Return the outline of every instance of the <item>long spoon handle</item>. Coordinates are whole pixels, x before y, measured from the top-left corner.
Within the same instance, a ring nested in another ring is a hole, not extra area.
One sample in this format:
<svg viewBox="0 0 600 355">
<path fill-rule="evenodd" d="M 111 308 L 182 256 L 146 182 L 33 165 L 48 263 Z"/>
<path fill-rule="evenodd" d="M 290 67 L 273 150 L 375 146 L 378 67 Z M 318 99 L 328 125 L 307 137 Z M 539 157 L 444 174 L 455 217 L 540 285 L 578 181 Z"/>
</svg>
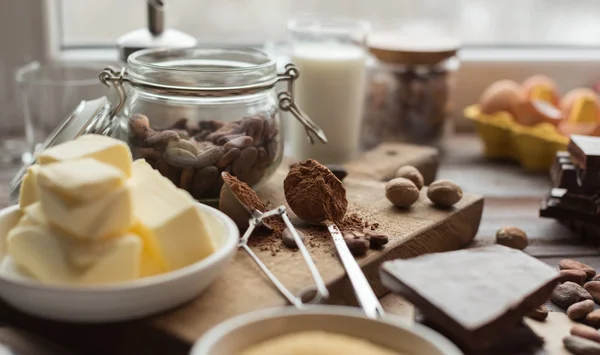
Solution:
<svg viewBox="0 0 600 355">
<path fill-rule="evenodd" d="M 326 224 L 331 235 L 342 263 L 350 280 L 359 303 L 367 316 L 374 319 L 381 318 L 384 314 L 384 310 L 360 267 L 351 253 L 339 229 L 333 222 L 327 221 Z"/>
</svg>

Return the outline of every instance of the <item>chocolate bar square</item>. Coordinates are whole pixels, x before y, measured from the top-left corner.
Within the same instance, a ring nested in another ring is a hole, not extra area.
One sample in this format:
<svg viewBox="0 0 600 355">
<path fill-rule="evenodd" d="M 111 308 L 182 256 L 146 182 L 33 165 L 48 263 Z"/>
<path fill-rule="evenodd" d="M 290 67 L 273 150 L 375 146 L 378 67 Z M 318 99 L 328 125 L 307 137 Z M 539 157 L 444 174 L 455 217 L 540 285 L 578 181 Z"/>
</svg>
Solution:
<svg viewBox="0 0 600 355">
<path fill-rule="evenodd" d="M 600 171 L 600 137 L 596 137 L 579 135 L 571 135 L 569 143 L 567 147 L 573 161 L 577 165 L 581 168 L 587 171 Z"/>
<path fill-rule="evenodd" d="M 422 312 L 428 320 L 465 346 L 473 350 L 484 349 L 494 344 L 507 332 L 516 327 L 527 312 L 544 303 L 549 297 L 557 281 L 557 271 L 543 262 L 521 251 L 499 245 L 492 245 L 484 247 L 424 255 L 412 259 L 388 261 L 383 264 L 380 271 L 382 281 L 389 289 L 402 295 Z"/>
<path fill-rule="evenodd" d="M 589 195 L 578 193 L 571 193 L 564 189 L 558 189 L 552 189 L 551 196 L 558 199 L 558 207 L 570 210 L 593 216 L 600 214 L 600 199 L 597 193 Z"/>
<path fill-rule="evenodd" d="M 560 206 L 560 199 L 555 197 L 549 196 L 546 200 L 542 201 L 541 206 L 539 212 L 539 217 L 551 218 L 559 220 L 575 220 L 584 222 L 593 225 L 600 227 L 600 219 L 596 216 L 591 215 L 572 210 L 570 210 Z"/>
</svg>

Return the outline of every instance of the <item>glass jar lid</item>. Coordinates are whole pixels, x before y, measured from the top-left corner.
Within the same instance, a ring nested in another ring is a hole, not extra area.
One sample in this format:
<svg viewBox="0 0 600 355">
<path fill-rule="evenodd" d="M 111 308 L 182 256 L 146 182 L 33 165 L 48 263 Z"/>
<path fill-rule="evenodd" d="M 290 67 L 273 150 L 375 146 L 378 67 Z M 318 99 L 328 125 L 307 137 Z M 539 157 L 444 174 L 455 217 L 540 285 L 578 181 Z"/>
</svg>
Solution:
<svg viewBox="0 0 600 355">
<path fill-rule="evenodd" d="M 145 90 L 158 91 L 174 95 L 213 96 L 225 96 L 249 94 L 266 89 L 272 88 L 278 80 L 277 67 L 276 61 L 268 57 L 265 53 L 252 49 L 221 49 L 199 48 L 184 48 L 182 49 L 152 49 L 135 52 L 128 59 L 125 80 L 134 87 L 140 87 Z"/>
<path fill-rule="evenodd" d="M 40 151 L 43 151 L 54 146 L 74 139 L 84 134 L 92 134 L 111 135 L 117 130 L 117 124 L 116 120 L 111 120 L 112 113 L 110 101 L 105 96 L 94 100 L 82 101 L 75 109 L 48 137 L 42 145 Z M 20 186 L 28 168 L 37 162 L 36 156 L 29 162 L 24 164 L 9 184 L 9 194 L 12 201 L 18 197 Z"/>
<path fill-rule="evenodd" d="M 456 55 L 460 47 L 460 43 L 453 38 L 441 36 L 410 36 L 395 32 L 383 31 L 370 34 L 367 40 L 370 53 L 380 60 L 387 63 L 394 64 L 401 64 L 411 66 L 423 65 L 432 66 L 436 65 Z"/>
</svg>

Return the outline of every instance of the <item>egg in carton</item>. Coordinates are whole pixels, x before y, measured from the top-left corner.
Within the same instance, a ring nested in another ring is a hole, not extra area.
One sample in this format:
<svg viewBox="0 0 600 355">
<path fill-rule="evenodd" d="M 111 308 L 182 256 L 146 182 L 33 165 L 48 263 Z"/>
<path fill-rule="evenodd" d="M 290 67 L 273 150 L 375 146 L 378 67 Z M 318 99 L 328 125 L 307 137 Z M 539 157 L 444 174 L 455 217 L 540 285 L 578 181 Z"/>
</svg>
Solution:
<svg viewBox="0 0 600 355">
<path fill-rule="evenodd" d="M 501 80 L 488 87 L 482 94 L 478 104 L 467 107 L 464 112 L 466 117 L 474 121 L 477 132 L 483 142 L 485 156 L 489 158 L 515 160 L 528 171 L 547 171 L 552 164 L 557 151 L 565 150 L 570 134 L 600 135 L 600 107 L 596 93 L 590 89 L 581 88 L 575 89 L 560 98 L 556 84 L 548 77 L 536 75 L 529 78 L 520 85 L 512 80 Z"/>
</svg>

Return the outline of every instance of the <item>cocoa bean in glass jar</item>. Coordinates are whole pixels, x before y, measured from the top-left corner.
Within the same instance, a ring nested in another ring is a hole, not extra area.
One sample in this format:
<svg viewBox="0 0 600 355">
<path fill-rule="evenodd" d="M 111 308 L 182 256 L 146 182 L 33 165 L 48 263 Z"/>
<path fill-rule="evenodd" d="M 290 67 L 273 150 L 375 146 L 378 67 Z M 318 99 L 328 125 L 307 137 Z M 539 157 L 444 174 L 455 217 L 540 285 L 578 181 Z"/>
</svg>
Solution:
<svg viewBox="0 0 600 355">
<path fill-rule="evenodd" d="M 255 188 L 268 179 L 281 162 L 283 150 L 283 136 L 280 119 L 281 111 L 290 111 L 306 128 L 308 133 L 325 143 L 325 135 L 295 104 L 291 94 L 293 81 L 298 75 L 297 68 L 288 65 L 284 74 L 277 74 L 275 61 L 262 52 L 253 50 L 187 48 L 183 49 L 155 49 L 139 51 L 129 56 L 126 68 L 117 75 L 114 69 L 108 68 L 104 79 L 123 91 L 121 117 L 134 158 L 143 158 L 164 176 L 200 201 L 217 200 L 222 184 L 221 173 L 226 171 Z M 279 81 L 288 81 L 288 91 L 276 93 L 275 84 Z"/>
</svg>

